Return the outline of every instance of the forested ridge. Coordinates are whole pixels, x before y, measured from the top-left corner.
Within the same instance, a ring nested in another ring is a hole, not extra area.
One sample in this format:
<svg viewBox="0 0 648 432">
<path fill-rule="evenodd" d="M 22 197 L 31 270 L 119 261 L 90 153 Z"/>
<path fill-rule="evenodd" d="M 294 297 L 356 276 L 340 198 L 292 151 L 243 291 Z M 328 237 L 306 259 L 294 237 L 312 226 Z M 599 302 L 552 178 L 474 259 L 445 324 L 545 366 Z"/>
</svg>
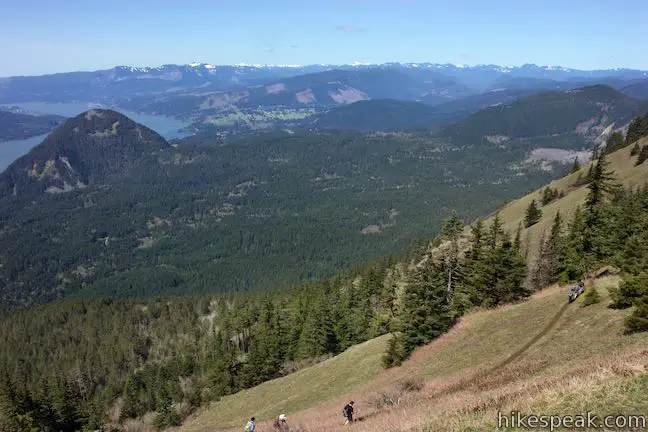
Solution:
<svg viewBox="0 0 648 432">
<path fill-rule="evenodd" d="M 440 246 L 432 254 L 427 244 L 411 250 L 407 256 L 382 260 L 320 282 L 292 286 L 266 293 L 234 293 L 195 297 L 167 297 L 137 300 L 70 300 L 15 311 L 4 319 L 0 331 L 3 349 L 0 355 L 0 426 L 4 430 L 94 430 L 105 424 L 118 431 L 129 419 L 154 411 L 153 422 L 158 429 L 177 423 L 197 406 L 275 377 L 379 335 L 394 332 L 383 362 L 389 367 L 405 360 L 414 348 L 444 334 L 465 312 L 525 299 L 533 291 L 555 281 L 574 282 L 602 265 L 618 266 L 625 280 L 613 294 L 613 307 L 634 309 L 624 324 L 626 332 L 648 331 L 648 245 L 648 186 L 642 185 L 626 188 L 617 185 L 603 150 L 589 168 L 579 167 L 588 192 L 584 205 L 569 220 L 556 213 L 553 226 L 541 243 L 538 261 L 527 269 L 520 231 L 504 232 L 497 212 L 490 223 L 472 223 L 467 248 L 462 241 L 465 226 L 457 213 L 450 214 L 431 246 Z M 633 133 L 644 124 L 638 120 L 631 129 Z M 639 155 L 630 156 L 634 165 Z"/>
<path fill-rule="evenodd" d="M 0 293 L 4 305 L 12 307 L 73 296 L 84 297 L 103 296 L 120 297 L 241 290 L 261 290 L 325 277 L 382 256 L 404 253 L 417 238 L 432 237 L 452 208 L 459 208 L 469 220 L 494 210 L 498 202 L 511 199 L 550 180 L 566 168 L 558 164 L 549 172 L 538 164 L 521 164 L 530 146 L 513 146 L 504 148 L 451 146 L 428 133 L 404 134 L 364 134 L 348 132 L 258 134 L 224 143 L 206 134 L 176 142 L 177 148 L 151 137 L 146 151 L 133 148 L 128 158 L 91 152 L 94 147 L 107 148 L 126 139 L 118 135 L 129 129 L 129 139 L 139 139 L 138 129 L 124 118 L 110 117 L 100 125 L 85 125 L 83 116 L 52 134 L 52 138 L 10 167 L 0 178 L 0 281 L 6 285 Z M 95 167 L 116 167 L 117 171 L 91 178 Z M 77 147 L 61 143 L 79 140 Z"/>
<path fill-rule="evenodd" d="M 65 118 L 60 116 L 50 115 L 38 116 L 15 112 L 7 111 L 0 109 L 0 142 L 4 141 L 19 140 L 47 133 L 64 122 Z"/>
</svg>

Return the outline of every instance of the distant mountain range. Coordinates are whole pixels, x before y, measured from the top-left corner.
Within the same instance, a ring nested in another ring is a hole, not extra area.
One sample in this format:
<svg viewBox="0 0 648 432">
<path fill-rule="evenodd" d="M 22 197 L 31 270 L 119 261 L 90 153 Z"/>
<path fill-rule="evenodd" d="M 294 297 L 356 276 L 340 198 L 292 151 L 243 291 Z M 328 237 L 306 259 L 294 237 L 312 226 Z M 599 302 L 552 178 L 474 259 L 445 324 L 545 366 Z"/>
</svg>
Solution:
<svg viewBox="0 0 648 432">
<path fill-rule="evenodd" d="M 459 66 L 448 64 L 420 63 L 389 63 L 377 65 L 362 64 L 297 66 L 293 65 L 212 65 L 204 63 L 194 63 L 187 65 L 165 65 L 158 67 L 140 67 L 117 66 L 111 69 L 88 72 L 71 72 L 37 76 L 21 76 L 0 78 L 0 103 L 12 103 L 34 101 L 44 102 L 95 101 L 111 101 L 149 94 L 174 93 L 191 90 L 197 93 L 205 93 L 240 89 L 300 75 L 339 70 L 394 69 L 408 74 L 414 78 L 426 80 L 430 76 L 442 76 L 476 92 L 486 90 L 504 76 L 565 81 L 576 78 L 600 79 L 612 77 L 628 80 L 648 79 L 648 71 L 628 69 L 615 69 L 586 71 L 554 66 L 538 66 L 530 64 L 516 67 L 505 67 L 493 65 Z"/>
</svg>

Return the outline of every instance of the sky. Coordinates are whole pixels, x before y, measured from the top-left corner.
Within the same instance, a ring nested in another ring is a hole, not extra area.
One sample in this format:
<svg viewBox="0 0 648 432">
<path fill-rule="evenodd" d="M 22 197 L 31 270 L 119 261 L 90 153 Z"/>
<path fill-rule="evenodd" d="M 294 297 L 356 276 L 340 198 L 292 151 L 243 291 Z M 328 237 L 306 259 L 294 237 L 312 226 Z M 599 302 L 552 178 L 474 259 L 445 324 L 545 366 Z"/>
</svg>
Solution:
<svg viewBox="0 0 648 432">
<path fill-rule="evenodd" d="M 157 66 L 164 64 L 187 64 L 195 61 L 214 64 L 322 64 L 405 62 L 517 65 L 529 63 L 587 69 L 627 68 L 648 69 L 648 31 L 645 24 L 648 19 L 648 0 L 472 0 L 156 0 L 61 1 L 43 0 L 0 0 L 0 76 L 31 75 L 81 70 L 107 69 L 116 65 Z"/>
</svg>

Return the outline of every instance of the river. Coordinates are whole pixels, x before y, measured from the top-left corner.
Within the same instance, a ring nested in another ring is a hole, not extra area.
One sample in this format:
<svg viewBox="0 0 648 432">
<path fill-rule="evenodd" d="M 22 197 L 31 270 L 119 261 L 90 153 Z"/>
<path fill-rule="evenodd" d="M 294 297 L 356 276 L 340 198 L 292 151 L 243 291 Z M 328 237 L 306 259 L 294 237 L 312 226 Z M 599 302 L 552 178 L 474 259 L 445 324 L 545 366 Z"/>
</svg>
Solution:
<svg viewBox="0 0 648 432">
<path fill-rule="evenodd" d="M 167 139 L 172 139 L 185 137 L 191 134 L 179 130 L 189 125 L 189 123 L 170 117 L 136 113 L 118 108 L 112 108 L 135 121 L 144 125 L 157 132 Z M 37 114 L 50 114 L 59 115 L 67 117 L 73 117 L 90 109 L 98 107 L 99 105 L 85 102 L 73 103 L 55 103 L 31 102 L 29 103 L 23 103 L 3 104 L 3 106 L 17 106 L 30 112 Z M 41 143 L 47 134 L 26 139 L 0 142 L 0 173 L 15 160 L 30 151 L 32 148 Z"/>
</svg>

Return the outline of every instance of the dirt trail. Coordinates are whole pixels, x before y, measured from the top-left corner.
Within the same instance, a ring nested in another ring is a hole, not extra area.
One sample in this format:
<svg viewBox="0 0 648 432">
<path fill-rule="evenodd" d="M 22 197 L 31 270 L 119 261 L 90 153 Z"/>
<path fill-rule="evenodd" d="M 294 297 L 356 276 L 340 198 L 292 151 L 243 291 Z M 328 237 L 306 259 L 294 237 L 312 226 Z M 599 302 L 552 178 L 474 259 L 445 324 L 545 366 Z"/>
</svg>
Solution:
<svg viewBox="0 0 648 432">
<path fill-rule="evenodd" d="M 545 327 L 544 329 L 535 336 L 522 347 L 503 362 L 491 369 L 490 369 L 488 373 L 493 372 L 506 366 L 517 359 L 521 356 L 532 346 L 540 339 L 546 335 L 556 324 L 559 319 L 563 316 L 569 305 L 569 303 L 565 303 L 564 305 L 557 313 L 552 319 Z"/>
<path fill-rule="evenodd" d="M 455 384 L 441 389 L 433 395 L 437 397 L 446 395 L 453 392 L 465 390 L 474 386 L 478 386 L 480 382 L 493 373 L 505 367 L 519 358 L 543 337 L 547 335 L 553 328 L 569 307 L 569 303 L 565 303 L 563 306 L 543 329 L 524 345 L 502 362 L 491 368 L 486 369 L 473 375 L 460 380 Z"/>
</svg>

